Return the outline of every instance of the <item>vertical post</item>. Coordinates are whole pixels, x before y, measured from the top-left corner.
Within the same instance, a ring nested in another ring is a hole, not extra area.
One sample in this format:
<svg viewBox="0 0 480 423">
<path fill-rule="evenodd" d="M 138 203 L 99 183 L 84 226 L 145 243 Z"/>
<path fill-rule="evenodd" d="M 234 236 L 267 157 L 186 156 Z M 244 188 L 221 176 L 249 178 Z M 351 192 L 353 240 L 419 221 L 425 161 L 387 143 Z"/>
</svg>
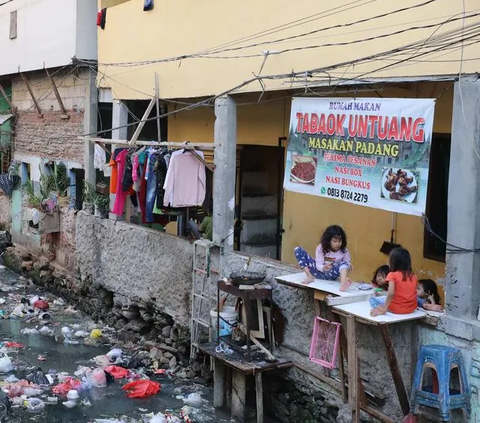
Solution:
<svg viewBox="0 0 480 423">
<path fill-rule="evenodd" d="M 160 112 L 159 91 L 159 80 L 158 73 L 155 73 L 155 90 L 156 104 L 157 124 L 157 133 L 158 141 L 161 142 L 161 123 Z"/>
<path fill-rule="evenodd" d="M 237 419 L 241 422 L 244 422 L 246 417 L 246 376 L 242 373 L 235 369 L 233 369 L 232 382 L 232 402 L 231 409 L 232 417 Z"/>
<path fill-rule="evenodd" d="M 263 423 L 264 421 L 263 395 L 263 393 L 262 372 L 257 372 L 255 375 L 256 397 L 257 419 L 257 423 Z"/>
<path fill-rule="evenodd" d="M 97 131 L 97 117 L 98 95 L 96 84 L 96 76 L 93 70 L 88 70 L 88 76 L 87 87 L 85 96 L 84 125 L 83 129 L 85 134 L 93 133 Z M 85 140 L 84 154 L 84 158 L 85 180 L 94 185 L 96 181 L 95 177 L 94 158 L 94 144 L 88 140 Z"/>
<path fill-rule="evenodd" d="M 226 390 L 225 392 L 226 386 L 226 368 L 224 364 L 220 360 L 215 358 L 214 361 L 214 387 L 213 404 L 215 408 L 219 408 L 225 406 Z"/>
<path fill-rule="evenodd" d="M 215 99 L 215 115 L 216 117 L 214 129 L 215 150 L 214 155 L 215 170 L 214 175 L 213 234 L 213 242 L 217 245 L 223 246 L 225 251 L 233 251 L 234 229 L 235 191 L 236 161 L 237 127 L 237 106 L 233 99 L 229 96 L 223 96 Z"/>
<path fill-rule="evenodd" d="M 128 132 L 128 128 L 123 126 L 128 124 L 128 110 L 124 103 L 121 100 L 115 99 L 112 104 L 112 128 L 120 128 L 118 129 L 112 129 L 112 139 L 127 140 Z"/>
<path fill-rule="evenodd" d="M 348 400 L 349 406 L 352 412 L 352 422 L 360 422 L 360 417 L 358 411 L 358 380 L 357 375 L 358 355 L 356 333 L 356 321 L 354 316 L 350 315 L 347 318 L 347 327 L 348 359 Z"/>
<path fill-rule="evenodd" d="M 454 86 L 451 153 L 450 160 L 448 197 L 448 234 L 447 241 L 451 244 L 470 250 L 480 247 L 480 121 L 478 117 L 480 113 L 480 80 L 462 77 Z M 458 254 L 446 253 L 446 308 L 447 312 L 446 331 L 461 337 L 472 338 L 472 334 L 464 333 L 458 320 L 476 320 L 480 299 L 480 288 L 478 284 L 478 276 L 480 272 L 480 254 L 472 252 Z"/>
</svg>

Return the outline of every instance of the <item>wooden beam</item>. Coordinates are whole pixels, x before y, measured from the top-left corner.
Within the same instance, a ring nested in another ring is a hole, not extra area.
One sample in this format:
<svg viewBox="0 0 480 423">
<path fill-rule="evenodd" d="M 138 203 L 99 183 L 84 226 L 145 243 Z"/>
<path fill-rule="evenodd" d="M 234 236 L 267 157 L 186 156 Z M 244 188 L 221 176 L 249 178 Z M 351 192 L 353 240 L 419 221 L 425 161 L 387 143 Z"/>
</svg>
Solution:
<svg viewBox="0 0 480 423">
<path fill-rule="evenodd" d="M 356 334 L 356 321 L 354 316 L 350 315 L 347 318 L 347 333 L 348 355 L 348 400 L 349 406 L 352 412 L 352 422 L 356 423 L 360 422 L 360 417 L 358 411 L 358 387 L 357 364 L 358 356 Z"/>
<path fill-rule="evenodd" d="M 213 143 L 194 143 L 189 141 L 186 145 L 186 141 L 182 142 L 170 142 L 142 141 L 138 141 L 134 144 L 142 146 L 149 146 L 153 147 L 158 146 L 164 146 L 170 148 L 178 149 L 195 150 L 193 149 L 202 150 L 215 150 L 216 145 Z M 91 142 L 101 142 L 105 144 L 118 145 L 123 146 L 127 146 L 131 145 L 128 140 L 121 140 L 92 137 L 79 136 L 78 139 L 87 140 Z"/>
<path fill-rule="evenodd" d="M 29 82 L 22 72 L 20 72 L 20 74 L 30 94 L 38 113 L 42 118 L 43 116 L 42 111 L 36 99 L 32 89 Z"/>
<path fill-rule="evenodd" d="M 53 91 L 56 97 L 58 103 L 63 114 L 62 117 L 64 119 L 68 119 L 69 117 L 65 108 L 62 100 L 52 76 L 49 73 L 47 68 L 45 68 L 45 71 L 52 85 Z"/>
<path fill-rule="evenodd" d="M 193 149 L 190 150 L 190 151 L 193 156 L 202 163 L 204 164 L 207 169 L 208 170 L 212 173 L 214 172 L 215 166 L 214 164 L 212 165 L 209 164 Z"/>
<path fill-rule="evenodd" d="M 0 83 L 0 92 L 6 101 L 9 106 L 11 110 L 15 112 L 17 110 L 13 103 L 12 102 L 4 89 L 4 88 Z"/>
<path fill-rule="evenodd" d="M 140 122 L 131 139 L 128 143 L 129 144 L 136 144 L 136 142 L 146 122 L 156 102 L 156 98 L 152 98 L 152 99 L 147 108 Z"/>
<path fill-rule="evenodd" d="M 348 395 L 347 391 L 345 387 L 345 373 L 343 357 L 346 352 L 347 348 L 347 343 L 345 338 L 345 334 L 342 324 L 340 327 L 340 332 L 338 352 L 338 362 L 340 383 L 342 396 L 343 401 L 347 403 Z M 336 314 L 332 312 L 332 319 L 333 321 L 341 324 L 340 317 Z"/>
<path fill-rule="evenodd" d="M 380 327 L 383 339 L 385 345 L 387 358 L 397 394 L 404 416 L 408 415 L 410 411 L 410 406 L 409 401 L 401 374 L 398 364 L 393 345 L 389 332 L 387 324 L 380 324 Z"/>
<path fill-rule="evenodd" d="M 158 140 L 160 143 L 161 139 L 161 122 L 160 113 L 159 92 L 159 82 L 158 73 L 155 73 L 155 93 L 156 103 L 157 123 L 157 134 Z"/>
</svg>

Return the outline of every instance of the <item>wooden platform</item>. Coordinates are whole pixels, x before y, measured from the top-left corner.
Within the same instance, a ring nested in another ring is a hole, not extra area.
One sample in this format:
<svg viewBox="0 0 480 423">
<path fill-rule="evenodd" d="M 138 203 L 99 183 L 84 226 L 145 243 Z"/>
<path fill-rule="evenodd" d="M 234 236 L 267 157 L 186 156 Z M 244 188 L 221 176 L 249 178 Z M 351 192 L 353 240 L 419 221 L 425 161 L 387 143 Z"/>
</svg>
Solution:
<svg viewBox="0 0 480 423">
<path fill-rule="evenodd" d="M 251 375 L 255 378 L 256 402 L 257 414 L 257 423 L 263 423 L 264 419 L 263 408 L 263 385 L 262 376 L 263 372 L 274 371 L 291 367 L 294 364 L 290 361 L 280 359 L 273 363 L 262 361 L 252 361 L 248 362 L 236 352 L 230 355 L 216 352 L 216 343 L 207 343 L 197 346 L 200 351 L 214 358 L 214 407 L 225 407 L 227 400 L 227 386 L 231 385 L 231 409 L 232 417 L 244 422 L 246 417 L 246 391 L 247 389 L 246 378 Z M 227 382 L 227 368 L 232 369 L 231 384 Z"/>
</svg>

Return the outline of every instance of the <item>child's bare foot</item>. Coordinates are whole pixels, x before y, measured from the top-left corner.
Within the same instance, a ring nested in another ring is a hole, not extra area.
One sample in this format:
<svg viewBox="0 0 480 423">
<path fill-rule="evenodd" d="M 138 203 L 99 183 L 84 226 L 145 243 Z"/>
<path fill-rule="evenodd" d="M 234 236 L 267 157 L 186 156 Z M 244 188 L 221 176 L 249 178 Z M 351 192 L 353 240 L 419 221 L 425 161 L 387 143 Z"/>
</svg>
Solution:
<svg viewBox="0 0 480 423">
<path fill-rule="evenodd" d="M 342 281 L 341 282 L 340 289 L 338 289 L 342 292 L 344 292 L 350 287 L 351 283 L 351 280 L 348 278 Z"/>
</svg>

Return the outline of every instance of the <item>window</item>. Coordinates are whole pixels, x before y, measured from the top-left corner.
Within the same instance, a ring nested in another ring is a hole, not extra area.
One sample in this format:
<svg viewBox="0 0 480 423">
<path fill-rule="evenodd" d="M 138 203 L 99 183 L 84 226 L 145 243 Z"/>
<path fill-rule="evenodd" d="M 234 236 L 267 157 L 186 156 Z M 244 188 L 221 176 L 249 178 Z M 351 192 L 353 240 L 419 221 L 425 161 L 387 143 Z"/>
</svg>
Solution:
<svg viewBox="0 0 480 423">
<path fill-rule="evenodd" d="M 447 237 L 447 213 L 448 191 L 449 167 L 450 158 L 451 138 L 451 134 L 433 134 L 430 158 L 430 162 L 429 179 L 427 195 L 426 215 L 430 223 L 432 230 L 445 241 Z M 442 262 L 445 262 L 446 244 L 426 230 L 424 232 L 424 257 L 430 259 Z"/>
<path fill-rule="evenodd" d="M 10 14 L 10 33 L 9 37 L 10 39 L 14 39 L 17 38 L 17 11 L 12 11 Z"/>
</svg>

